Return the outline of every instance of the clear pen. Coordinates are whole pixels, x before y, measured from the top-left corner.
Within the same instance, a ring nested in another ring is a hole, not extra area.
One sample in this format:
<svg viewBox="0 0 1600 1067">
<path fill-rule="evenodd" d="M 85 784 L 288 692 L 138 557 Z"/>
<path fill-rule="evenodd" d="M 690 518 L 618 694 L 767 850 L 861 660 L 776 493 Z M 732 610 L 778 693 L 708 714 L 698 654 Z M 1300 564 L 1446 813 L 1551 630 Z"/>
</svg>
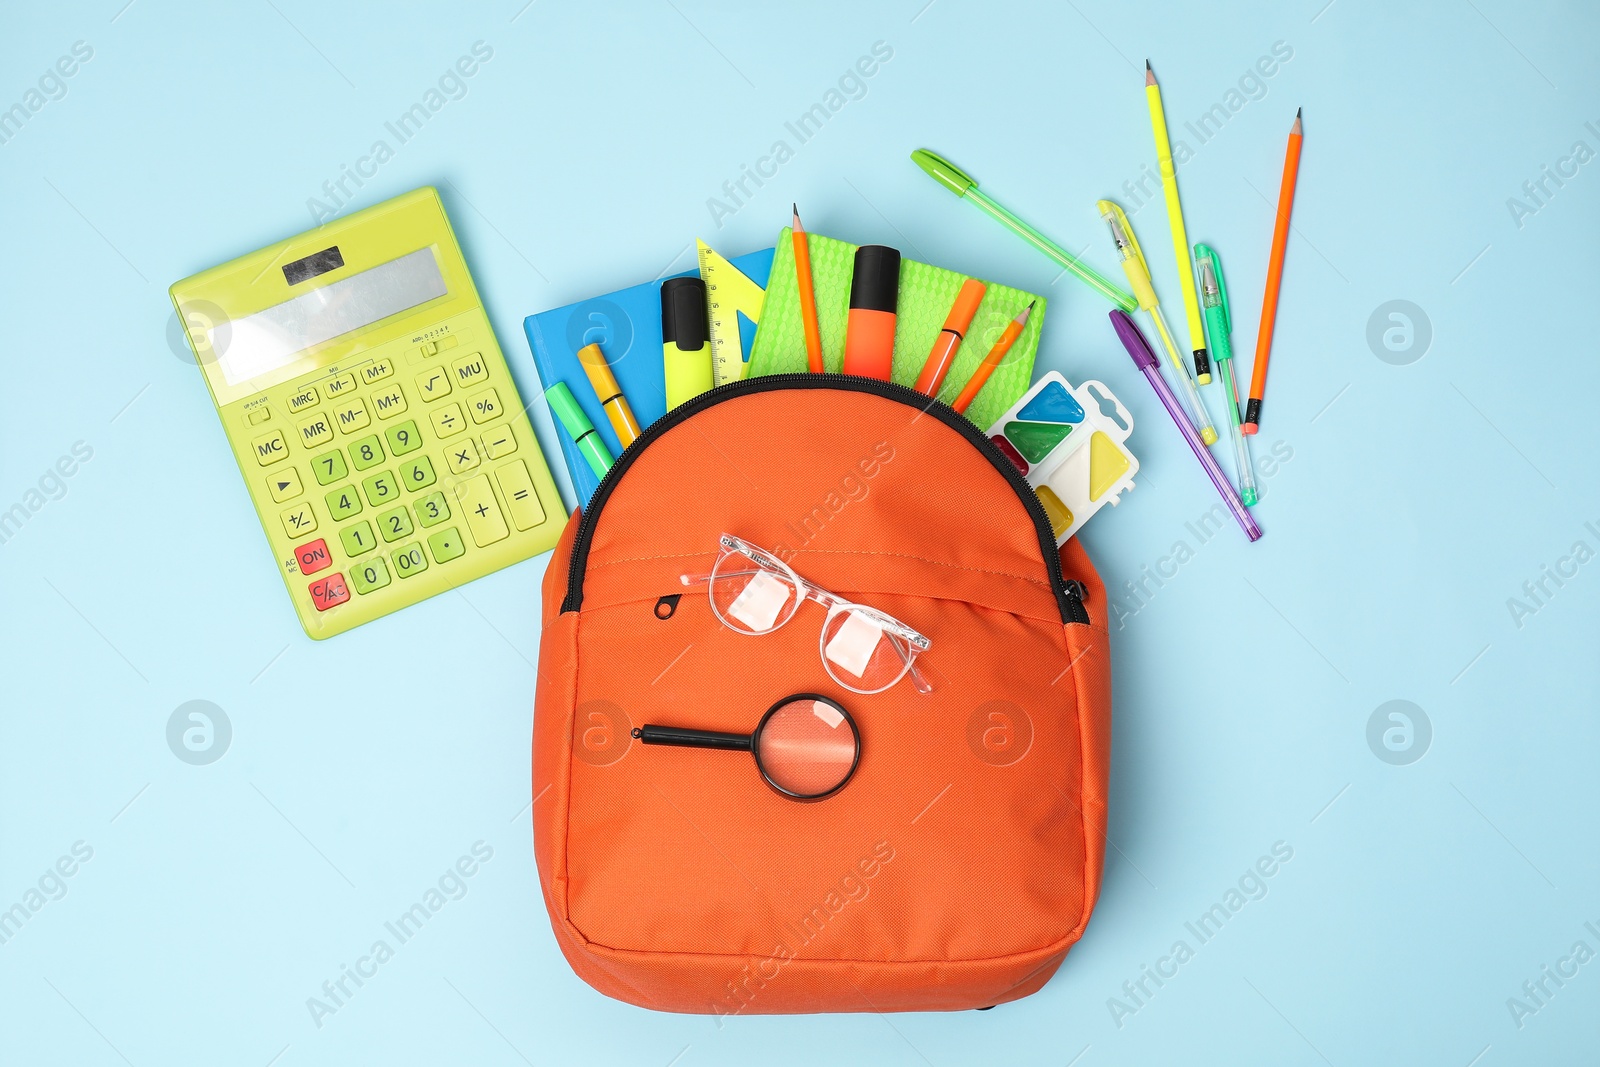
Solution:
<svg viewBox="0 0 1600 1067">
<path fill-rule="evenodd" d="M 1115 202 L 1102 199 L 1096 204 L 1108 225 L 1139 307 L 1148 314 L 1161 339 L 1183 391 L 1191 422 L 1205 445 L 1212 445 L 1218 440 L 1218 436 L 1198 391 L 1188 365 L 1179 355 L 1160 310 L 1145 258 L 1124 212 Z"/>
<path fill-rule="evenodd" d="M 1246 437 L 1242 430 L 1242 415 L 1239 402 L 1230 337 L 1231 319 L 1220 261 L 1213 249 L 1204 244 L 1196 244 L 1194 248 L 1196 264 L 1200 273 L 1202 303 L 1211 352 L 1220 371 L 1228 405 L 1233 442 L 1235 447 L 1240 493 L 1243 503 L 1252 507 L 1259 499 Z"/>
</svg>

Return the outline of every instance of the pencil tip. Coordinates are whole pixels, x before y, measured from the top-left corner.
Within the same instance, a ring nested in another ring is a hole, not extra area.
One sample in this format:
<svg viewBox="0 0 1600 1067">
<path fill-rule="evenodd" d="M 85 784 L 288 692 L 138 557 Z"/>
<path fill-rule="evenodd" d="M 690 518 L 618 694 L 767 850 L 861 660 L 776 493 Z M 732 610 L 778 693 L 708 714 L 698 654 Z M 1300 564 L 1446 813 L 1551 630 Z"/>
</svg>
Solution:
<svg viewBox="0 0 1600 1067">
<path fill-rule="evenodd" d="M 1297 113 L 1296 117 L 1298 119 L 1302 117 L 1303 108 L 1297 106 Z"/>
<path fill-rule="evenodd" d="M 1147 87 L 1156 85 L 1157 81 L 1154 75 L 1148 59 L 1146 60 L 1145 83 Z"/>
<path fill-rule="evenodd" d="M 1148 58 L 1146 60 L 1146 69 L 1147 71 L 1151 70 L 1151 64 Z"/>
</svg>

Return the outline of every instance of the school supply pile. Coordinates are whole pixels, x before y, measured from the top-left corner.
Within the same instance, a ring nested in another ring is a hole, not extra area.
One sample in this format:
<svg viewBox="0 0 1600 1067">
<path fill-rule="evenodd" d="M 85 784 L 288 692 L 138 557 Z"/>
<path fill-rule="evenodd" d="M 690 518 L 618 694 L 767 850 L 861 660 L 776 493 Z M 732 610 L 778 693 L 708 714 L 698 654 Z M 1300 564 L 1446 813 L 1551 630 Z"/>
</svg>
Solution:
<svg viewBox="0 0 1600 1067">
<path fill-rule="evenodd" d="M 1048 306 L 1037 294 L 805 230 L 796 205 L 773 250 L 726 261 L 701 242 L 696 272 L 528 318 L 527 330 L 581 500 L 546 572 L 533 765 L 535 855 L 557 943 L 576 973 L 601 993 L 655 1009 L 716 1014 L 963 1009 L 995 1006 L 1040 989 L 1081 934 L 1099 889 L 1110 703 L 1104 590 L 1077 534 L 1134 487 L 1133 414 L 1102 381 L 1032 374 Z M 1249 410 L 1239 407 L 1226 285 L 1214 246 L 1189 244 L 1158 85 L 1147 69 L 1146 90 L 1183 303 L 1181 342 L 1163 313 L 1151 268 L 1125 211 L 1110 199 L 1097 202 L 1131 293 L 995 200 L 955 165 L 925 149 L 911 156 L 930 176 L 1028 241 L 1108 302 L 1113 331 L 1250 541 L 1260 538 L 1247 441 L 1257 424 L 1284 240 L 1276 238 Z M 1201 390 L 1220 383 L 1240 493 L 1210 451 L 1219 438 Z M 1299 121 L 1278 221 L 1286 228 Z M 1129 314 L 1146 317 L 1165 361 Z M 984 871 L 979 907 L 969 871 Z"/>
</svg>

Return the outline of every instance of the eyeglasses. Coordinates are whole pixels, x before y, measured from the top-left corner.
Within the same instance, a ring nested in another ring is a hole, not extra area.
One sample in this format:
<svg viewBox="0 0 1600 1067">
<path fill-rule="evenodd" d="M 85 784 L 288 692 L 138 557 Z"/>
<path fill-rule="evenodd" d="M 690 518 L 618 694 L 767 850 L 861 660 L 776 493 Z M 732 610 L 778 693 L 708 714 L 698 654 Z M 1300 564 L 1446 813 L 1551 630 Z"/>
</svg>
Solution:
<svg viewBox="0 0 1600 1067">
<path fill-rule="evenodd" d="M 915 658 L 931 646 L 928 639 L 907 625 L 880 611 L 848 600 L 803 580 L 777 556 L 737 537 L 724 533 L 719 539 L 720 554 L 710 574 L 681 575 L 683 585 L 708 584 L 711 609 L 723 624 L 738 633 L 755 636 L 771 633 L 789 621 L 804 601 L 813 600 L 826 609 L 819 645 L 824 668 L 833 680 L 854 693 L 873 694 L 886 690 L 908 674 L 919 693 L 932 693 L 932 687 L 914 665 Z"/>
</svg>

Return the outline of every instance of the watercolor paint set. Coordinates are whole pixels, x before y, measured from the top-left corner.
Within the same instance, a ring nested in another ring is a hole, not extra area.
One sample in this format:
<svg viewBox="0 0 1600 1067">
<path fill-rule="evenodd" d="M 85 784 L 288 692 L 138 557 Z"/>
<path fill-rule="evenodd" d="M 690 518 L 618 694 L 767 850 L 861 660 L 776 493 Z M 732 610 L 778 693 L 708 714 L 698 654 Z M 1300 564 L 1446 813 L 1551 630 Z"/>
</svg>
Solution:
<svg viewBox="0 0 1600 1067">
<path fill-rule="evenodd" d="M 1133 428 L 1133 417 L 1104 384 L 1094 380 L 1074 387 L 1057 371 L 1043 375 L 1018 402 L 987 430 L 989 438 L 1034 488 L 1050 520 L 1058 545 L 1074 535 L 1108 502 L 1116 506 L 1124 492 L 1133 489 L 1140 462 L 1124 444 Z"/>
</svg>

